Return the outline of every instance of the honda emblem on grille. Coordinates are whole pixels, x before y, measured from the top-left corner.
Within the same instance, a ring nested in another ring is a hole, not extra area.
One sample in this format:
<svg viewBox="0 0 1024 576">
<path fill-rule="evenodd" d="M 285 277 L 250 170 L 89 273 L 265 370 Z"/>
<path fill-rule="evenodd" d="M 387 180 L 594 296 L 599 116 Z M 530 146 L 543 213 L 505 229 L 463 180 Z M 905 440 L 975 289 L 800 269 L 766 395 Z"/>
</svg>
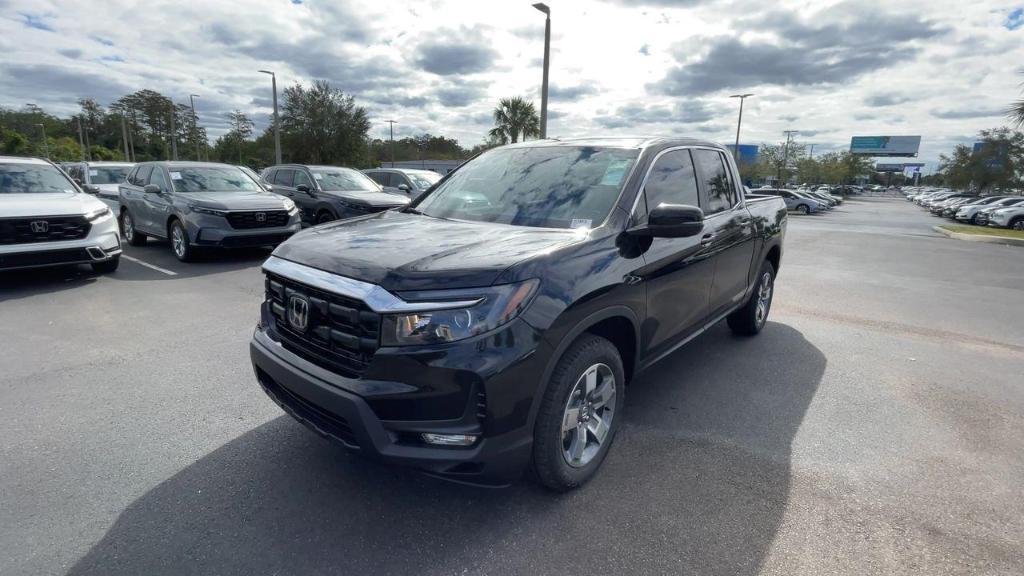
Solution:
<svg viewBox="0 0 1024 576">
<path fill-rule="evenodd" d="M 305 331 L 308 326 L 309 314 L 309 300 L 303 296 L 294 295 L 290 297 L 288 304 L 287 318 L 290 325 L 295 329 L 299 331 Z"/>
<path fill-rule="evenodd" d="M 43 220 L 30 222 L 30 228 L 33 233 L 44 233 L 48 232 L 49 226 L 48 222 Z"/>
<path fill-rule="evenodd" d="M 265 222 L 266 220 L 266 214 L 262 212 L 259 212 L 255 213 L 255 220 L 258 222 Z"/>
</svg>

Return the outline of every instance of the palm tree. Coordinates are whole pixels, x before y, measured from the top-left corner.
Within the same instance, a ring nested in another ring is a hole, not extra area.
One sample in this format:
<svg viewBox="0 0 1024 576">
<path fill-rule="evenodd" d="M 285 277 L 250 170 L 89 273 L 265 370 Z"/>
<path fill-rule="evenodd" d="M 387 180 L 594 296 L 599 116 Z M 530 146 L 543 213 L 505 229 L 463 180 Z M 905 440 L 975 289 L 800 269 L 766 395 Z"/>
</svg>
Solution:
<svg viewBox="0 0 1024 576">
<path fill-rule="evenodd" d="M 493 140 L 504 144 L 518 142 L 520 134 L 524 139 L 529 136 L 539 136 L 539 118 L 534 104 L 516 95 L 516 97 L 504 98 L 499 101 L 499 105 L 494 110 L 495 127 L 489 131 L 488 135 Z"/>
<path fill-rule="evenodd" d="M 1015 123 L 1018 128 L 1024 126 L 1024 98 L 1022 98 L 1011 105 L 1011 106 L 1007 111 L 1007 115 L 1011 121 Z M 1024 74 L 1024 69 L 1020 71 Z"/>
</svg>

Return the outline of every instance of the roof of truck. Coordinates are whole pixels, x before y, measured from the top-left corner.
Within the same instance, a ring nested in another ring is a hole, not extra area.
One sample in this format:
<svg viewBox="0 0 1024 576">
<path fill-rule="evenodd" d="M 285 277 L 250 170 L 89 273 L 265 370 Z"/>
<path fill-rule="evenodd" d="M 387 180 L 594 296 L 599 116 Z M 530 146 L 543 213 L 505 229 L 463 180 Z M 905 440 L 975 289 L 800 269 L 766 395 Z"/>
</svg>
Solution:
<svg viewBox="0 0 1024 576">
<path fill-rule="evenodd" d="M 534 140 L 507 145 L 511 147 L 562 146 L 584 146 L 630 148 L 644 148 L 657 145 L 672 146 L 707 146 L 717 148 L 723 148 L 723 146 L 717 143 L 701 139 L 678 137 L 579 137 L 575 138 L 566 138 Z"/>
</svg>

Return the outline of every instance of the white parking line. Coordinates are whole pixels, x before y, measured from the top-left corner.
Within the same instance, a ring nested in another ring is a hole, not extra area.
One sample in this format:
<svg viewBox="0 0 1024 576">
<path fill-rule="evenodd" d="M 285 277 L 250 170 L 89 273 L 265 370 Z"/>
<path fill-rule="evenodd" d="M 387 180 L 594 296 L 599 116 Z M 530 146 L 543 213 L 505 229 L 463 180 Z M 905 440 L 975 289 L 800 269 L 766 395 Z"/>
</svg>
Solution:
<svg viewBox="0 0 1024 576">
<path fill-rule="evenodd" d="M 178 274 L 176 272 L 162 268 L 158 266 L 142 261 L 133 257 L 122 254 L 122 258 L 135 263 L 162 273 L 166 274 L 170 276 L 175 276 Z"/>
</svg>

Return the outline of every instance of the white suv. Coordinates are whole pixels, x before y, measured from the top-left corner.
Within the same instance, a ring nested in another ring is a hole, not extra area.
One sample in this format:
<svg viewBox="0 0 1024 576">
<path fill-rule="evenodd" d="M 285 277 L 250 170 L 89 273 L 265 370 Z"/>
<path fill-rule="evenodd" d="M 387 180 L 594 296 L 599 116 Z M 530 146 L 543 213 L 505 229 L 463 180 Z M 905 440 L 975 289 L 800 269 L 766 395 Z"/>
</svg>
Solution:
<svg viewBox="0 0 1024 576">
<path fill-rule="evenodd" d="M 109 207 L 95 197 L 82 191 L 64 172 L 48 161 L 38 159 L 0 156 L 0 271 L 15 269 L 88 263 L 99 273 L 113 273 L 118 267 L 121 250 L 117 221 Z"/>
</svg>

